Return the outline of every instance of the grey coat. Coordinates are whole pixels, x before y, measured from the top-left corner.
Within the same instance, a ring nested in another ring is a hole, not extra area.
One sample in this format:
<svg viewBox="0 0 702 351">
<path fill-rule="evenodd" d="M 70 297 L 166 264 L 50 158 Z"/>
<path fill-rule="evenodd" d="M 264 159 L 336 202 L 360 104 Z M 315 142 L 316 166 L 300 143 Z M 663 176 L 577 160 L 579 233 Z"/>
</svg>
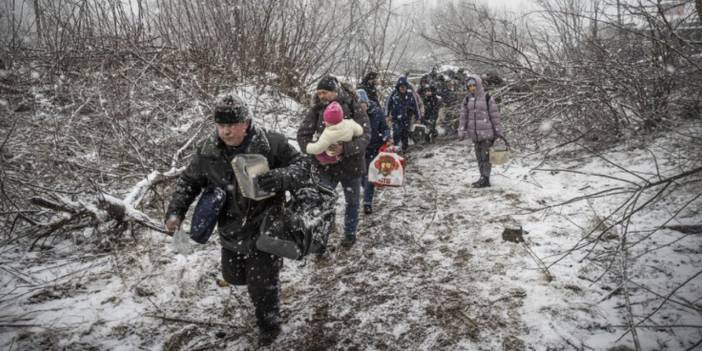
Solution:
<svg viewBox="0 0 702 351">
<path fill-rule="evenodd" d="M 495 138 L 503 136 L 503 129 L 501 125 L 501 115 L 494 98 L 490 97 L 489 104 L 486 101 L 486 95 L 480 77 L 474 76 L 473 78 L 476 82 L 476 90 L 475 94 L 469 93 L 465 98 L 462 103 L 458 132 L 460 137 L 468 137 L 475 142 L 486 140 L 494 140 Z"/>
</svg>

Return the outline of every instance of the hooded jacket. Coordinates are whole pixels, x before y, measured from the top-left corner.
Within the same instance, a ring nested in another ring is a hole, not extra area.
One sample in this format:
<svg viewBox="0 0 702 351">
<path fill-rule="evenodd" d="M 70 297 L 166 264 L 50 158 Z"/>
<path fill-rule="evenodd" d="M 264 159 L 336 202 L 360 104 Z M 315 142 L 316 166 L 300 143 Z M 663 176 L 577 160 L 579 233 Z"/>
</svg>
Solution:
<svg viewBox="0 0 702 351">
<path fill-rule="evenodd" d="M 481 79 L 478 76 L 470 77 L 476 81 L 476 91 L 474 94 L 468 93 L 462 103 L 458 132 L 460 137 L 468 136 L 474 142 L 486 140 L 494 140 L 495 138 L 503 136 L 503 129 L 501 125 L 501 115 L 494 98 L 490 97 L 489 103 L 486 103 L 486 93 L 483 88 Z"/>
<path fill-rule="evenodd" d="M 260 201 L 249 199 L 242 196 L 231 165 L 232 160 L 237 154 L 250 153 L 259 154 L 265 156 L 271 169 L 287 167 L 287 178 L 291 189 L 303 185 L 305 180 L 309 178 L 309 166 L 305 157 L 291 146 L 283 135 L 257 128 L 251 124 L 245 139 L 239 147 L 229 147 L 215 134 L 201 143 L 190 163 L 177 180 L 176 188 L 168 207 L 166 218 L 174 216 L 182 220 L 192 202 L 204 189 L 218 187 L 226 191 L 226 198 L 224 206 L 218 217 L 218 230 L 223 247 L 240 254 L 247 254 L 254 246 L 265 209 L 282 201 L 282 194 Z"/>
<path fill-rule="evenodd" d="M 366 151 L 367 158 L 377 155 L 378 150 L 390 137 L 391 133 L 386 121 L 384 111 L 374 102 L 370 100 L 367 114 L 368 114 L 371 127 L 371 138 Z"/>
<path fill-rule="evenodd" d="M 370 127 L 368 117 L 359 104 L 343 87 L 340 87 L 335 100 L 341 105 L 344 112 L 344 119 L 352 119 L 363 128 L 363 134 L 354 138 L 350 141 L 340 143 L 343 147 L 343 155 L 339 162 L 332 164 L 322 164 L 316 159 L 312 160 L 314 161 L 321 173 L 327 174 L 336 179 L 349 179 L 359 177 L 365 175 L 365 151 L 370 139 Z M 324 123 L 323 114 L 327 104 L 322 103 L 315 95 L 312 107 L 308 111 L 297 132 L 297 140 L 301 150 L 307 150 L 307 145 L 313 142 L 315 134 L 321 135 L 326 127 Z"/>
<path fill-rule="evenodd" d="M 421 98 L 415 93 L 413 88 L 405 76 L 399 78 L 396 84 L 395 89 L 388 99 L 387 101 L 386 110 L 388 115 L 392 117 L 394 121 L 402 121 L 408 124 L 411 123 L 407 115 L 409 110 L 413 110 L 419 120 L 423 114 L 423 109 L 421 105 Z M 403 85 L 407 87 L 406 93 L 402 94 L 399 89 Z"/>
<path fill-rule="evenodd" d="M 423 93 L 420 93 L 424 104 L 425 109 L 425 113 L 422 121 L 425 122 L 432 121 L 436 121 L 439 115 L 439 111 L 442 106 L 442 101 L 441 97 L 437 94 L 436 87 L 430 86 L 423 91 Z M 431 91 L 432 95 L 427 97 L 426 93 L 427 91 Z"/>
</svg>

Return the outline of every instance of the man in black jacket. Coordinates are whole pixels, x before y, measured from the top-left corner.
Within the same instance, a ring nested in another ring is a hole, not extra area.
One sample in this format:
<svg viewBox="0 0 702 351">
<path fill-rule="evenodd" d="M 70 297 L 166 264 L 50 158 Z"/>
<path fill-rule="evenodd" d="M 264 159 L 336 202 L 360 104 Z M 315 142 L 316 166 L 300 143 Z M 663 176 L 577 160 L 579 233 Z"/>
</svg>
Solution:
<svg viewBox="0 0 702 351">
<path fill-rule="evenodd" d="M 332 145 L 333 153 L 342 156 L 341 160 L 332 164 L 320 164 L 316 157 L 313 161 L 319 171 L 320 183 L 334 190 L 338 184 L 342 185 L 346 202 L 343 247 L 351 247 L 355 242 L 360 198 L 361 180 L 366 173 L 365 166 L 365 151 L 370 139 L 370 126 L 367 114 L 360 106 L 352 91 L 348 90 L 341 85 L 335 77 L 327 76 L 318 82 L 314 104 L 307 113 L 303 121 L 298 129 L 297 140 L 301 150 L 306 150 L 308 144 L 313 141 L 315 135 L 321 134 L 325 127 L 323 116 L 324 111 L 328 104 L 335 100 L 341 105 L 344 112 L 344 118 L 353 120 L 363 127 L 363 134 L 348 142 Z"/>
<path fill-rule="evenodd" d="M 367 93 L 369 100 L 374 101 L 378 106 L 382 106 L 380 102 L 380 98 L 377 90 L 378 80 L 378 74 L 372 71 L 367 73 L 357 88 L 362 89 Z"/>
<path fill-rule="evenodd" d="M 257 128 L 253 124 L 247 106 L 239 97 L 227 96 L 215 109 L 214 117 L 217 133 L 201 144 L 189 165 L 180 176 L 167 211 L 166 228 L 171 233 L 178 229 L 190 205 L 203 189 L 218 187 L 226 191 L 226 198 L 224 206 L 218 215 L 218 227 L 222 249 L 222 269 L 224 279 L 234 285 L 246 285 L 255 310 L 259 331 L 259 345 L 270 345 L 280 333 L 279 293 L 280 289 L 279 274 L 282 264 L 282 258 L 259 251 L 255 245 L 265 210 L 281 201 L 286 190 L 298 187 L 309 177 L 309 170 L 304 157 L 289 144 L 283 135 Z M 232 159 L 238 154 L 262 154 L 267 160 L 271 170 L 255 179 L 262 190 L 277 193 L 274 197 L 259 201 L 245 198 L 240 191 L 231 164 Z"/>
</svg>

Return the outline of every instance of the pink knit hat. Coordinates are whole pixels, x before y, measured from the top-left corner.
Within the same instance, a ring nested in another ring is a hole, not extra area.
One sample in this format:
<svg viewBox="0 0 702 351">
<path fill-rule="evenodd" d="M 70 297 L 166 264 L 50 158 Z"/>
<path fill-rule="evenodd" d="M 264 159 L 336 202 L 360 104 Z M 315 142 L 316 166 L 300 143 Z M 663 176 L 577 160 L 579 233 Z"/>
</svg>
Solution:
<svg viewBox="0 0 702 351">
<path fill-rule="evenodd" d="M 334 125 L 340 123 L 344 119 L 344 115 L 343 110 L 341 106 L 337 101 L 332 101 L 326 108 L 323 114 L 324 121 L 330 124 Z"/>
</svg>

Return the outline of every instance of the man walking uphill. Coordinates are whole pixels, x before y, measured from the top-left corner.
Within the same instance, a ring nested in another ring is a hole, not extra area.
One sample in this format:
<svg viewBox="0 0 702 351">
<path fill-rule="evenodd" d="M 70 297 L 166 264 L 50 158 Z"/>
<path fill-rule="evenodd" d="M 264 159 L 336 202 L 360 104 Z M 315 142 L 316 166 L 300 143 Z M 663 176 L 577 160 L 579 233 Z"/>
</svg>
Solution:
<svg viewBox="0 0 702 351">
<path fill-rule="evenodd" d="M 345 209 L 344 234 L 342 246 L 349 247 L 355 243 L 360 197 L 361 180 L 365 173 L 365 151 L 370 139 L 370 128 L 367 114 L 360 106 L 352 91 L 346 89 L 332 76 L 326 76 L 318 83 L 313 105 L 308 111 L 298 130 L 297 139 L 301 150 L 306 150 L 309 143 L 313 142 L 315 135 L 320 135 L 325 128 L 323 116 L 326 106 L 334 101 L 340 104 L 343 110 L 344 118 L 353 120 L 363 127 L 363 134 L 354 138 L 350 141 L 332 145 L 330 151 L 334 154 L 340 156 L 339 160 L 332 163 L 321 163 L 317 158 L 313 160 L 319 171 L 320 182 L 334 190 L 339 183 L 342 185 L 346 204 Z"/>
<path fill-rule="evenodd" d="M 403 76 L 398 79 L 395 89 L 392 94 L 388 97 L 386 109 L 387 114 L 392 126 L 394 142 L 403 153 L 408 151 L 409 134 L 413 116 L 418 120 L 422 117 L 422 109 L 420 105 L 420 98 L 411 89 L 407 78 Z"/>
<path fill-rule="evenodd" d="M 226 192 L 226 198 L 222 209 L 216 214 L 222 250 L 221 260 L 224 280 L 234 285 L 246 285 L 254 306 L 259 332 L 259 345 L 270 345 L 280 333 L 279 289 L 279 272 L 282 267 L 282 258 L 255 249 L 255 242 L 259 232 L 264 210 L 281 202 L 285 191 L 300 186 L 302 181 L 309 177 L 309 166 L 301 154 L 288 143 L 283 135 L 257 128 L 252 121 L 245 103 L 237 97 L 228 96 L 215 108 L 214 119 L 217 132 L 201 144 L 189 165 L 179 178 L 167 211 L 166 228 L 171 233 L 178 229 L 191 203 L 203 190 L 217 187 Z M 231 165 L 232 160 L 237 154 L 263 154 L 272 170 L 255 178 L 261 190 L 278 193 L 274 197 L 259 201 L 246 198 L 242 195 Z"/>
</svg>

